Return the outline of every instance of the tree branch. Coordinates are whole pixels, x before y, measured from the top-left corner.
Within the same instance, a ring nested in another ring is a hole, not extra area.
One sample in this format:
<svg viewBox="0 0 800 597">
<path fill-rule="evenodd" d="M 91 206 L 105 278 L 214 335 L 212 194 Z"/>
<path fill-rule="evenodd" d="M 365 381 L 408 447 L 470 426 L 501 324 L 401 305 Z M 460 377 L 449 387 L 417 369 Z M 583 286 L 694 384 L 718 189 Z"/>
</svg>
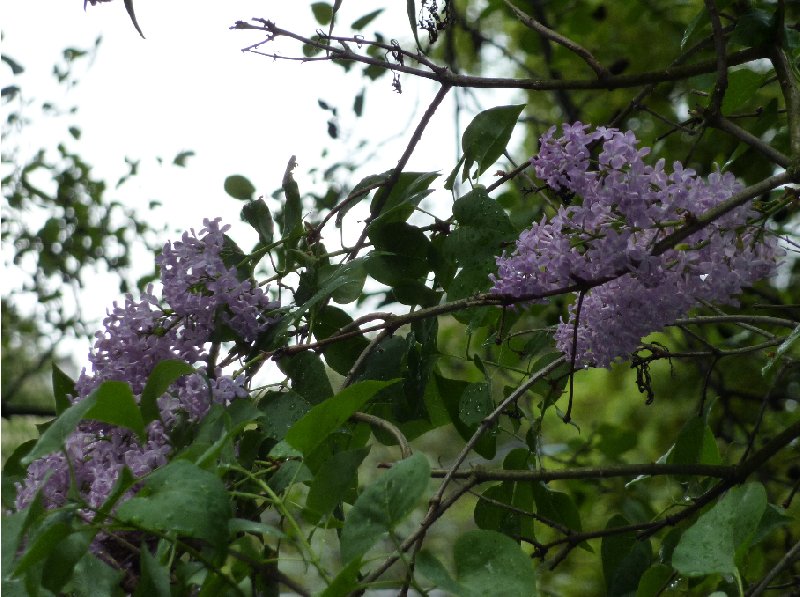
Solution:
<svg viewBox="0 0 800 597">
<path fill-rule="evenodd" d="M 783 93 L 786 108 L 790 139 L 791 155 L 796 164 L 800 157 L 800 91 L 792 63 L 787 57 L 785 49 L 785 0 L 778 0 L 776 31 L 778 38 L 772 47 L 770 57 Z M 794 68 L 798 67 L 794 63 Z"/>
<path fill-rule="evenodd" d="M 775 163 L 784 168 L 788 168 L 791 163 L 790 158 L 786 156 L 748 131 L 740 127 L 711 108 L 703 113 L 704 121 L 710 126 L 728 134 L 758 151 Z"/>
<path fill-rule="evenodd" d="M 366 221 L 361 235 L 349 254 L 350 259 L 354 258 L 362 246 L 368 234 L 369 225 L 379 216 L 392 190 L 396 185 L 402 172 L 411 156 L 424 131 L 437 109 L 444 99 L 451 87 L 444 83 L 424 113 L 396 167 L 392 171 L 388 180 L 377 194 L 374 203 L 371 207 L 371 212 Z"/>
<path fill-rule="evenodd" d="M 714 0 L 704 0 L 706 9 L 709 14 L 712 28 L 716 57 L 716 64 L 717 80 L 710 100 L 709 109 L 710 114 L 718 117 L 721 113 L 721 105 L 728 85 L 727 76 L 726 45 L 718 10 Z"/>
<path fill-rule="evenodd" d="M 400 429 L 390 422 L 374 415 L 362 412 L 356 412 L 349 418 L 354 421 L 363 422 L 373 427 L 381 429 L 392 435 L 397 441 L 400 448 L 402 458 L 405 459 L 413 454 L 407 439 Z"/>
<path fill-rule="evenodd" d="M 535 481 L 548 482 L 558 480 L 603 479 L 621 477 L 685 475 L 690 476 L 702 476 L 726 479 L 736 475 L 736 466 L 693 464 L 680 465 L 674 464 L 643 463 L 643 464 L 620 465 L 607 467 L 557 470 L 489 470 L 478 468 L 465 471 L 454 471 L 449 477 L 453 479 L 474 479 L 476 483 L 495 481 Z M 431 469 L 431 478 L 446 478 L 450 469 Z"/>
<path fill-rule="evenodd" d="M 525 26 L 537 32 L 544 37 L 566 48 L 584 60 L 589 67 L 593 70 L 599 79 L 603 80 L 610 77 L 609 71 L 587 50 L 577 43 L 570 39 L 547 27 L 532 17 L 523 12 L 508 0 L 504 0 L 505 3 Z"/>
<path fill-rule="evenodd" d="M 787 171 L 780 174 L 774 175 L 744 189 L 729 199 L 698 216 L 691 222 L 678 229 L 660 241 L 653 247 L 651 254 L 657 256 L 672 248 L 677 244 L 707 226 L 720 217 L 753 199 L 782 185 L 792 182 L 800 182 L 800 173 Z"/>
<path fill-rule="evenodd" d="M 429 66 L 430 71 L 401 64 L 393 64 L 386 61 L 354 52 L 347 47 L 339 48 L 278 28 L 272 22 L 261 19 L 256 19 L 263 25 L 254 25 L 239 21 L 231 29 L 250 29 L 261 30 L 275 37 L 284 36 L 330 53 L 329 60 L 340 60 L 353 61 L 385 68 L 392 71 L 434 80 L 444 85 L 455 87 L 490 88 L 495 89 L 525 89 L 537 91 L 548 91 L 560 89 L 570 90 L 615 89 L 637 87 L 648 84 L 683 80 L 701 74 L 716 72 L 716 60 L 708 60 L 689 65 L 669 66 L 659 70 L 635 74 L 619 75 L 610 76 L 604 79 L 552 79 L 548 80 L 474 76 L 452 73 L 443 67 Z M 726 57 L 728 66 L 735 66 L 767 57 L 767 51 L 762 48 L 750 48 L 734 52 Z M 349 38 L 349 42 L 354 44 L 365 43 L 362 39 Z M 251 47 L 242 50 L 258 54 L 263 53 Z"/>
<path fill-rule="evenodd" d="M 769 588 L 769 584 L 787 567 L 800 557 L 800 541 L 798 541 L 786 554 L 764 577 L 756 586 L 746 592 L 746 597 L 756 597 L 762 594 Z"/>
</svg>

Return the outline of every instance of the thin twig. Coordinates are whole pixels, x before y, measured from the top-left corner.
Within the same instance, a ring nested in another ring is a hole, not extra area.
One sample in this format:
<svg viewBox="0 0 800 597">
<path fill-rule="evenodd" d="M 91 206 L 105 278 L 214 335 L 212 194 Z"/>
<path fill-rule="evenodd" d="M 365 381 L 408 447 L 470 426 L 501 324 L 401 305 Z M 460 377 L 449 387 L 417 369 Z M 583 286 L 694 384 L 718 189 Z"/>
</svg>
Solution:
<svg viewBox="0 0 800 597">
<path fill-rule="evenodd" d="M 355 412 L 350 418 L 351 420 L 366 423 L 371 426 L 385 431 L 393 436 L 397 440 L 401 453 L 403 459 L 410 457 L 413 454 L 407 439 L 400 429 L 390 422 L 374 415 L 362 412 Z"/>
<path fill-rule="evenodd" d="M 388 199 L 391 192 L 397 183 L 402 172 L 414 151 L 433 115 L 450 89 L 449 85 L 445 84 L 440 87 L 431 103 L 425 111 L 396 167 L 392 171 L 388 180 L 377 194 L 374 203 L 371 207 L 371 214 L 367 219 L 363 230 L 358 240 L 352 249 L 349 258 L 353 259 L 361 248 L 367 236 L 370 223 L 379 216 Z"/>
<path fill-rule="evenodd" d="M 788 168 L 791 163 L 791 159 L 785 155 L 746 130 L 719 114 L 714 113 L 712 109 L 703 113 L 706 124 L 730 135 L 761 153 L 775 163 L 784 168 Z"/>
<path fill-rule="evenodd" d="M 716 62 L 717 80 L 710 100 L 709 109 L 710 114 L 718 117 L 721 113 L 721 108 L 723 99 L 728 85 L 727 76 L 726 49 L 726 43 L 718 11 L 715 0 L 705 0 L 705 6 L 710 18 L 716 55 Z"/>
<path fill-rule="evenodd" d="M 348 387 L 354 382 L 361 368 L 369 357 L 379 345 L 382 341 L 393 334 L 396 327 L 387 325 L 362 351 L 359 355 L 349 371 L 343 383 L 343 387 Z"/>
<path fill-rule="evenodd" d="M 508 406 L 520 398 L 534 383 L 560 366 L 566 361 L 565 357 L 561 357 L 533 374 L 519 387 L 482 420 L 477 429 L 456 458 L 444 477 L 439 488 L 431 500 L 429 509 L 416 531 L 401 544 L 397 551 L 384 560 L 382 564 L 367 576 L 367 580 L 374 580 L 381 575 L 399 559 L 399 553 L 404 552 L 424 537 L 428 529 L 453 502 L 453 495 L 445 499 L 444 494 L 453 476 L 464 461 L 477 442 L 483 435 L 496 421 Z M 459 488 L 454 495 L 459 495 L 470 488 L 475 483 L 474 479 L 468 477 L 467 489 Z"/>
<path fill-rule="evenodd" d="M 285 36 L 324 51 L 331 51 L 330 59 L 350 61 L 381 67 L 394 72 L 402 73 L 436 81 L 452 87 L 461 87 L 503 89 L 525 89 L 543 91 L 562 89 L 571 90 L 612 89 L 631 88 L 649 84 L 683 80 L 698 75 L 716 71 L 716 60 L 707 60 L 689 65 L 668 66 L 659 70 L 610 76 L 605 79 L 518 79 L 514 78 L 473 76 L 454 73 L 443 67 L 430 67 L 426 70 L 402 64 L 394 64 L 381 59 L 340 48 L 278 28 L 272 23 L 266 20 L 260 27 L 239 21 L 232 29 L 254 29 L 263 31 L 274 36 Z M 725 58 L 729 67 L 743 64 L 767 57 L 767 50 L 760 48 L 749 48 L 744 50 L 733 52 Z M 350 41 L 354 44 L 363 42 L 353 37 Z M 255 53 L 259 52 L 244 49 Z"/>
<path fill-rule="evenodd" d="M 662 254 L 693 234 L 704 228 L 727 213 L 745 204 L 751 200 L 782 185 L 793 182 L 800 182 L 800 173 L 787 171 L 769 177 L 740 191 L 727 200 L 698 216 L 693 220 L 658 242 L 651 251 L 651 255 L 657 256 Z"/>
<path fill-rule="evenodd" d="M 577 55 L 584 60 L 589 67 L 593 70 L 599 79 L 603 80 L 610 77 L 609 71 L 586 49 L 572 40 L 545 26 L 532 17 L 523 12 L 508 0 L 504 0 L 505 3 L 525 26 L 537 32 L 548 39 L 566 48 Z"/>
<path fill-rule="evenodd" d="M 548 482 L 558 480 L 602 479 L 625 477 L 648 476 L 670 476 L 674 475 L 699 476 L 727 479 L 735 475 L 737 467 L 730 465 L 677 464 L 643 463 L 643 464 L 616 465 L 607 467 L 554 470 L 491 470 L 479 468 L 453 472 L 450 478 L 457 479 L 473 478 L 477 483 L 500 481 Z M 446 478 L 449 469 L 431 469 L 431 478 Z"/>
<path fill-rule="evenodd" d="M 770 583 L 787 567 L 800 557 L 800 541 L 798 541 L 786 554 L 765 576 L 758 584 L 746 593 L 746 597 L 757 597 L 767 590 Z"/>
<path fill-rule="evenodd" d="M 575 319 L 572 337 L 572 353 L 570 357 L 569 382 L 569 397 L 567 410 L 562 420 L 565 423 L 569 423 L 571 419 L 571 413 L 573 404 L 574 390 L 574 381 L 575 365 L 577 357 L 578 343 L 578 332 L 580 321 L 580 316 L 583 303 L 586 294 L 586 290 L 581 290 L 578 295 L 577 303 L 575 313 Z"/>
<path fill-rule="evenodd" d="M 781 318 L 770 316 L 763 316 L 742 314 L 740 315 L 722 315 L 700 316 L 676 319 L 672 325 L 690 325 L 695 324 L 699 325 L 728 323 L 735 324 L 752 324 L 771 325 L 790 328 L 792 329 L 797 326 L 797 322 L 789 319 Z M 763 330 L 750 330 L 764 334 Z M 772 337 L 772 335 L 767 336 Z"/>
<path fill-rule="evenodd" d="M 487 193 L 491 192 L 507 181 L 515 177 L 521 173 L 531 165 L 530 161 L 527 160 L 521 164 L 510 171 L 504 174 L 498 178 L 495 182 L 490 185 L 486 188 Z"/>
</svg>

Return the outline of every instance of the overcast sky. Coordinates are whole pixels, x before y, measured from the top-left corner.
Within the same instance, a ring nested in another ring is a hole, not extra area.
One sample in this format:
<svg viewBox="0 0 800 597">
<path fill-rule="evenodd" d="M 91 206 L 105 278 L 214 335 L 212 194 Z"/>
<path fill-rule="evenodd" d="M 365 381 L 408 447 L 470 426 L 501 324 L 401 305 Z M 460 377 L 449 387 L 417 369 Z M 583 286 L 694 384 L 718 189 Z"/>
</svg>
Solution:
<svg viewBox="0 0 800 597">
<path fill-rule="evenodd" d="M 437 90 L 431 83 L 404 77 L 402 96 L 392 92 L 389 76 L 369 85 L 363 120 L 352 117 L 352 100 L 366 82 L 356 72 L 346 77 L 340 67 L 327 63 L 282 62 L 240 52 L 242 48 L 261 39 L 257 32 L 228 30 L 232 23 L 257 16 L 267 18 L 284 28 L 311 35 L 317 27 L 306 2 L 260 0 L 200 3 L 189 0 L 135 0 L 137 17 L 147 39 L 141 39 L 128 19 L 122 0 L 88 6 L 84 13 L 81 0 L 37 0 L 4 4 L 2 52 L 25 66 L 24 76 L 14 78 L 26 99 L 49 100 L 63 106 L 78 105 L 79 111 L 74 123 L 82 128 L 81 142 L 71 144 L 110 186 L 126 172 L 125 157 L 141 161 L 141 175 L 108 195 L 136 207 L 154 223 L 167 222 L 171 229 L 199 228 L 204 217 L 224 216 L 225 221 L 236 225 L 241 204 L 225 195 L 222 182 L 230 173 L 249 176 L 260 194 L 268 195 L 278 187 L 289 157 L 296 154 L 299 165 L 296 174 L 302 192 L 309 189 L 312 181 L 304 173 L 319 162 L 321 148 L 331 147 L 331 159 L 347 157 L 360 138 L 395 139 L 381 148 L 363 174 L 379 173 L 395 165 L 420 115 Z M 456 163 L 452 103 L 445 103 L 431 124 L 408 168 L 448 172 Z M 80 84 L 68 93 L 56 84 L 50 72 L 66 47 L 90 48 L 101 34 L 104 38 L 95 61 L 89 69 L 78 68 Z M 54 148 L 66 134 L 68 120 L 49 124 L 34 104 L 28 112 L 36 121 L 17 139 L 23 155 L 44 147 Z M 386 2 L 390 7 L 364 34 L 377 30 L 403 41 L 410 37 L 404 3 Z M 99 320 L 112 301 L 119 298 L 115 284 L 98 282 L 81 300 L 85 317 Z M 339 107 L 347 140 L 332 142 L 325 132 L 329 114 L 318 107 L 318 98 Z M 376 5 L 344 2 L 342 20 L 345 25 Z M 196 152 L 184 170 L 168 165 L 174 156 L 185 149 Z M 151 257 L 143 257 L 133 267 L 139 273 L 152 269 Z M 233 233 L 248 248 L 248 229 L 240 224 Z M 165 206 L 151 213 L 146 206 L 156 198 Z M 8 67 L 2 66 L 2 85 L 12 81 Z M 6 276 L 5 287 L 15 284 L 13 276 Z M 286 54 L 296 54 L 287 46 L 277 46 Z M 157 166 L 155 156 L 163 158 L 167 166 Z"/>
</svg>

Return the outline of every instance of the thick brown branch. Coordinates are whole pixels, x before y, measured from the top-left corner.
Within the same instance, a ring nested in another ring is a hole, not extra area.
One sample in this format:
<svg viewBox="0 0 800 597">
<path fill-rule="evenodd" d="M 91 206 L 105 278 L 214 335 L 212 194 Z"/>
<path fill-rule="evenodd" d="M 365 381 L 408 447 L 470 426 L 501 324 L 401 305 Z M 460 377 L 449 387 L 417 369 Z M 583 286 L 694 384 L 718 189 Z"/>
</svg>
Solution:
<svg viewBox="0 0 800 597">
<path fill-rule="evenodd" d="M 776 24 L 777 43 L 772 47 L 770 58 L 775 69 L 779 83 L 781 87 L 786 107 L 789 129 L 791 153 L 792 158 L 796 163 L 800 158 L 800 90 L 795 70 L 797 65 L 792 63 L 787 56 L 785 47 L 786 33 L 784 22 L 785 18 L 785 0 L 779 0 L 777 13 L 778 20 Z"/>
</svg>

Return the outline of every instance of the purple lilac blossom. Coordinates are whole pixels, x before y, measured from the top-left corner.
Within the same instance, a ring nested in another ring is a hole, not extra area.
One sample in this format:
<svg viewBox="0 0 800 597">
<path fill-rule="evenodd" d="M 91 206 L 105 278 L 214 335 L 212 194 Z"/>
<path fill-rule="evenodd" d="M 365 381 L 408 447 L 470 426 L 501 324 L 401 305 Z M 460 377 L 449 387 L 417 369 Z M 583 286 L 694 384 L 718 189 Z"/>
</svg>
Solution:
<svg viewBox="0 0 800 597">
<path fill-rule="evenodd" d="M 94 348 L 90 353 L 91 373 L 84 369 L 76 383 L 75 402 L 84 399 L 103 382 L 110 380 L 128 382 L 138 398 L 154 366 L 164 359 L 181 359 L 191 364 L 203 361 L 207 355 L 206 348 L 220 316 L 244 341 L 251 341 L 275 321 L 268 313 L 278 307 L 262 289 L 248 281 L 238 281 L 235 268 L 225 266 L 221 257 L 226 228 L 216 220 L 205 220 L 200 235 L 185 233 L 180 242 L 166 244 L 157 262 L 160 266 L 164 301 L 160 301 L 149 286 L 138 301 L 128 294 L 122 307 L 115 303 L 103 322 L 104 328 L 96 334 Z M 49 455 L 30 464 L 26 479 L 17 485 L 16 507 L 25 508 L 41 489 L 45 507 L 54 508 L 65 504 L 70 483 L 70 464 L 81 495 L 93 509 L 102 505 L 110 493 L 122 468 L 126 465 L 137 479 L 165 464 L 172 450 L 168 434 L 180 423 L 201 421 L 213 404 L 229 405 L 233 400 L 248 396 L 244 376 L 230 377 L 217 368 L 213 377 L 198 372 L 180 379 L 157 402 L 162 418 L 148 424 L 146 441 L 142 444 L 129 430 L 93 421 L 83 421 L 67 441 L 64 452 Z"/>
<path fill-rule="evenodd" d="M 663 159 L 652 165 L 643 162 L 651 149 L 639 147 L 635 134 L 604 127 L 589 130 L 588 124 L 563 124 L 561 137 L 556 137 L 554 126 L 541 139 L 541 150 L 531 161 L 537 174 L 552 190 L 570 192 L 583 199 L 579 204 L 560 207 L 555 215 L 543 218 L 521 234 L 512 253 L 499 257 L 492 291 L 517 297 L 534 296 L 581 284 L 588 286 L 578 321 L 576 365 L 608 367 L 614 359 L 633 353 L 644 336 L 665 326 L 703 302 L 731 304 L 744 287 L 773 274 L 781 252 L 773 235 L 749 224 L 758 216 L 748 205 L 736 208 L 686 239 L 684 243 L 655 257 L 651 253 L 653 245 L 684 223 L 725 201 L 742 188 L 731 173 L 714 172 L 705 179 L 676 161 L 668 173 Z M 575 305 L 571 306 L 568 321 L 561 320 L 555 335 L 557 347 L 566 355 L 574 354 Z M 592 146 L 597 145 L 597 159 L 592 159 Z"/>
</svg>

